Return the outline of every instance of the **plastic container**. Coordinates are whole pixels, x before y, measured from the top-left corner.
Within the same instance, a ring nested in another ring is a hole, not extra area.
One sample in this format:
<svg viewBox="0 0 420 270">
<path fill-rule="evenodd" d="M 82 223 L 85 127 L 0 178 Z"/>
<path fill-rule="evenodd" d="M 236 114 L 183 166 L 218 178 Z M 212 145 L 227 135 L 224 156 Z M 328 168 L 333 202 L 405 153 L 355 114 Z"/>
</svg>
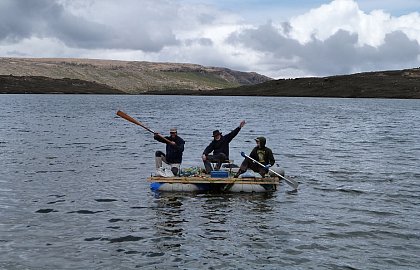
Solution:
<svg viewBox="0 0 420 270">
<path fill-rule="evenodd" d="M 229 174 L 228 171 L 211 171 L 210 174 L 212 178 L 228 178 Z"/>
</svg>

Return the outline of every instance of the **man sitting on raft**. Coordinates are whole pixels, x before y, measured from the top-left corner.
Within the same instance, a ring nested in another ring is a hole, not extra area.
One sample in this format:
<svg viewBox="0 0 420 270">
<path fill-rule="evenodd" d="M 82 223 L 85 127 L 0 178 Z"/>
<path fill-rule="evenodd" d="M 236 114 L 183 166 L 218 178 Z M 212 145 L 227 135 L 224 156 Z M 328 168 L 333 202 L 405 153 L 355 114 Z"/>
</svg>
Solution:
<svg viewBox="0 0 420 270">
<path fill-rule="evenodd" d="M 255 139 L 257 145 L 251 152 L 249 156 L 265 166 L 263 167 L 254 162 L 248 158 L 245 158 L 240 167 L 238 171 L 234 177 L 237 178 L 241 174 L 247 171 L 248 168 L 252 169 L 254 172 L 258 172 L 263 178 L 267 172 L 268 173 L 270 167 L 274 165 L 275 161 L 273 154 L 271 149 L 265 146 L 266 144 L 266 137 L 259 137 Z"/>
<path fill-rule="evenodd" d="M 170 128 L 170 136 L 163 137 L 158 133 L 154 133 L 154 139 L 158 141 L 166 144 L 166 155 L 161 151 L 156 151 L 155 155 L 156 167 L 157 170 L 162 167 L 162 161 L 171 166 L 171 170 L 174 175 L 178 175 L 180 171 L 180 167 L 182 160 L 185 142 L 182 138 L 177 135 L 177 128 Z"/>
<path fill-rule="evenodd" d="M 229 160 L 229 144 L 238 133 L 245 124 L 245 120 L 241 121 L 239 126 L 229 133 L 223 136 L 219 130 L 213 130 L 213 140 L 205 149 L 202 155 L 202 159 L 204 164 L 206 173 L 209 174 L 212 170 L 211 162 L 216 162 L 215 170 L 219 170 L 223 162 Z M 209 154 L 213 151 L 213 155 Z"/>
</svg>

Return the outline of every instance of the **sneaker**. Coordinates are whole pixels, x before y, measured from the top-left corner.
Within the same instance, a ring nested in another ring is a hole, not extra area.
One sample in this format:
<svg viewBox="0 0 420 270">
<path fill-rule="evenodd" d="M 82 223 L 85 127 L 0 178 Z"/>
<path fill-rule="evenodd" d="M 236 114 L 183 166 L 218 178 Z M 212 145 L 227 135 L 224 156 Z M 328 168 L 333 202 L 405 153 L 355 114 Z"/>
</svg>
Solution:
<svg viewBox="0 0 420 270">
<path fill-rule="evenodd" d="M 174 175 L 171 170 L 164 168 L 158 168 L 156 171 L 156 176 L 167 177 L 174 177 Z"/>
<path fill-rule="evenodd" d="M 155 171 L 156 176 L 159 176 L 164 177 L 165 176 L 164 169 L 160 167 L 161 168 L 156 169 L 156 173 Z"/>
</svg>

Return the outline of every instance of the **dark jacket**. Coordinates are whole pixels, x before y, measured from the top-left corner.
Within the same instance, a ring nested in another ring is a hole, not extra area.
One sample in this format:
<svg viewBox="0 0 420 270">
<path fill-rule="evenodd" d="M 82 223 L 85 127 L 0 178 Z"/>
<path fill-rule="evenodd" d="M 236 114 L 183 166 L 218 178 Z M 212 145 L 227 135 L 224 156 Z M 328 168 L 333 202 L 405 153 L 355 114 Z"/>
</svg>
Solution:
<svg viewBox="0 0 420 270">
<path fill-rule="evenodd" d="M 271 149 L 265 146 L 267 140 L 263 137 L 259 137 L 260 145 L 260 147 L 255 147 L 251 152 L 249 156 L 256 160 L 264 165 L 268 165 L 269 163 L 272 167 L 274 165 L 275 161 L 273 154 Z"/>
<path fill-rule="evenodd" d="M 224 153 L 225 154 L 227 159 L 229 159 L 229 144 L 233 139 L 239 132 L 242 128 L 238 127 L 229 133 L 221 136 L 220 140 L 216 140 L 214 139 L 205 149 L 203 153 L 206 156 L 212 152 L 213 152 L 214 156 L 220 153 Z"/>
<path fill-rule="evenodd" d="M 174 141 L 176 144 L 175 146 L 168 144 L 159 136 L 155 135 L 154 139 L 158 141 L 166 144 L 166 161 L 169 163 L 182 163 L 182 159 L 184 148 L 185 141 L 180 137 L 176 135 L 175 139 L 170 136 L 166 136 L 165 138 L 170 141 Z"/>
</svg>

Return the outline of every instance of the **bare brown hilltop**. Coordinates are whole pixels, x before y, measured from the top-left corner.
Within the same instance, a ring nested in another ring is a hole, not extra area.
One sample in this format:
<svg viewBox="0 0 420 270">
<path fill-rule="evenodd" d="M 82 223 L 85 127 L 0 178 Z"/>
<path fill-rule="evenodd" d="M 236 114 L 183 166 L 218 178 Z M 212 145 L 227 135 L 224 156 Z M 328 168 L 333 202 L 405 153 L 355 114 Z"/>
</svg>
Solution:
<svg viewBox="0 0 420 270">
<path fill-rule="evenodd" d="M 12 75 L 27 79 L 31 77 L 44 77 L 52 79 L 72 79 L 85 81 L 101 85 L 105 85 L 110 88 L 119 90 L 129 94 L 138 94 L 150 91 L 173 90 L 210 90 L 235 87 L 256 84 L 271 80 L 271 78 L 252 72 L 241 72 L 219 67 L 207 67 L 195 64 L 173 63 L 163 63 L 132 61 L 81 59 L 55 58 L 0 58 L 0 75 Z M 9 88 L 8 90 L 2 89 L 0 84 L 0 92 L 9 92 L 14 89 Z M 3 76 L 4 81 L 8 78 Z"/>
</svg>

